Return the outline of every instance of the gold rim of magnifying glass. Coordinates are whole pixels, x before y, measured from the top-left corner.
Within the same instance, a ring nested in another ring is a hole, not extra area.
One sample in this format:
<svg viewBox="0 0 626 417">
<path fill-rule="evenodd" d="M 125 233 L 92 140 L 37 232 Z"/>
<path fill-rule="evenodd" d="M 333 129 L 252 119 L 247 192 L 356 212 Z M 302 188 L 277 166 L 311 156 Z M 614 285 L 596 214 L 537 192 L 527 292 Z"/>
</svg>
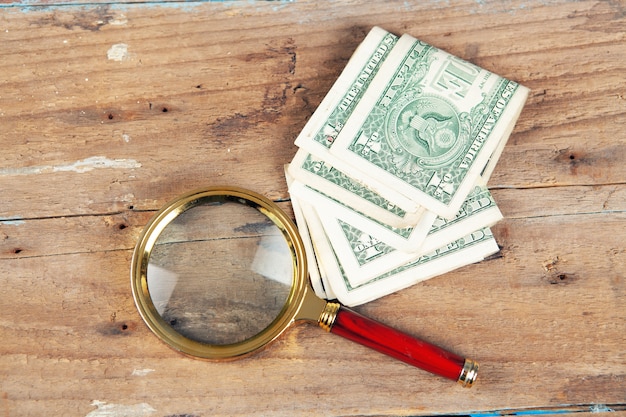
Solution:
<svg viewBox="0 0 626 417">
<path fill-rule="evenodd" d="M 304 246 L 293 222 L 274 202 L 257 193 L 239 187 L 211 187 L 193 191 L 176 198 L 158 211 L 145 227 L 134 250 L 131 265 L 131 281 L 133 298 L 141 316 L 152 332 L 174 349 L 188 355 L 208 359 L 224 359 L 241 357 L 257 351 L 276 338 L 293 323 L 306 295 L 306 284 L 307 270 Z M 291 250 L 293 267 L 292 287 L 284 307 L 274 321 L 258 334 L 241 342 L 223 345 L 213 345 L 195 341 L 176 332 L 158 313 L 150 297 L 147 278 L 147 270 L 150 257 L 156 241 L 167 225 L 186 210 L 205 203 L 219 200 L 238 202 L 255 208 L 267 216 L 282 232 Z"/>
</svg>

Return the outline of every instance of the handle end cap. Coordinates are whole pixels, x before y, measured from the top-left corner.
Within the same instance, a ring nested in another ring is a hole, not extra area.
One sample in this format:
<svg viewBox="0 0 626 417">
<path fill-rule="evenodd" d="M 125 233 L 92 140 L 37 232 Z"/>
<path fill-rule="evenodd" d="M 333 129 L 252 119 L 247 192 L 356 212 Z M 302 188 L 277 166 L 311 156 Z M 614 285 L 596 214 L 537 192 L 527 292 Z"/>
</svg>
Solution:
<svg viewBox="0 0 626 417">
<path fill-rule="evenodd" d="M 471 359 L 465 359 L 464 365 L 460 375 L 458 379 L 459 384 L 464 387 L 469 388 L 471 387 L 477 378 L 478 374 L 479 364 Z"/>
</svg>

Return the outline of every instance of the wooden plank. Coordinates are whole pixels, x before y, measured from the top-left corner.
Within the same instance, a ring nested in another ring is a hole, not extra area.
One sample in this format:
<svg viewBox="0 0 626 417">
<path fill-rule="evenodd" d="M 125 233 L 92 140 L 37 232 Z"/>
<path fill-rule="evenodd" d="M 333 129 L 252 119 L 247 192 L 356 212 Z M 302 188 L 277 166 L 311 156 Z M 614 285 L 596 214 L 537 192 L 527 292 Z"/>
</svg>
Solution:
<svg viewBox="0 0 626 417">
<path fill-rule="evenodd" d="M 0 259 L 32 258 L 85 253 L 117 251 L 128 251 L 134 247 L 144 226 L 156 211 L 144 211 L 122 208 L 121 212 L 99 215 L 93 215 L 0 221 Z M 601 215 L 626 211 L 626 188 L 618 185 L 589 187 L 553 187 L 547 197 L 545 189 L 538 188 L 522 189 L 496 189 L 491 191 L 506 219 L 543 218 L 578 215 Z M 293 216 L 289 202 L 279 203 L 279 207 Z M 576 205 L 566 203 L 576 199 Z M 520 199 L 526 203 L 519 204 Z M 32 239 L 37 234 L 38 239 Z"/>
<path fill-rule="evenodd" d="M 0 309 L 0 414 L 12 416 L 67 415 L 286 415 L 424 415 L 481 412 L 508 415 L 519 410 L 561 410 L 582 416 L 599 404 L 624 414 L 626 303 L 624 232 L 626 228 L 626 122 L 625 38 L 626 14 L 620 2 L 514 1 L 389 2 L 339 1 L 180 3 L 53 2 L 0 0 Z M 490 259 L 361 306 L 358 311 L 479 361 L 482 366 L 478 384 L 468 391 L 307 325 L 293 328 L 261 354 L 228 364 L 187 359 L 165 347 L 144 325 L 134 305 L 129 284 L 130 255 L 143 226 L 158 208 L 181 192 L 208 185 L 227 184 L 246 187 L 265 194 L 290 210 L 282 167 L 296 152 L 292 142 L 373 24 L 399 34 L 408 33 L 530 87 L 532 93 L 489 185 L 505 217 L 493 230 L 502 252 Z"/>
<path fill-rule="evenodd" d="M 254 188 L 275 198 L 286 198 L 280 167 L 295 152 L 291 143 L 363 35 L 365 26 L 348 26 L 328 20 L 329 30 L 321 31 L 314 24 L 302 25 L 289 37 L 269 36 L 259 48 L 259 37 L 273 30 L 284 31 L 293 13 L 278 13 L 272 21 L 259 19 L 243 28 L 232 16 L 233 11 L 220 4 L 201 13 L 155 9 L 151 20 L 133 11 L 111 11 L 113 18 L 97 30 L 55 23 L 55 16 L 64 16 L 62 11 L 43 11 L 39 15 L 3 14 L 6 37 L 2 73 L 6 73 L 1 104 L 3 125 L 13 136 L 2 157 L 1 186 L 2 200 L 20 195 L 3 216 L 23 218 L 25 210 L 35 217 L 107 212 L 113 194 L 116 211 L 131 205 L 152 210 L 182 190 L 222 181 Z M 471 33 L 481 50 L 457 49 L 468 29 L 448 35 L 438 25 L 442 20 L 459 26 L 472 10 L 446 11 L 447 20 L 432 11 L 433 22 L 412 32 L 442 47 L 531 86 L 534 92 L 501 162 L 512 169 L 495 171 L 491 186 L 542 186 L 560 184 L 614 183 L 623 178 L 623 138 L 613 135 L 623 119 L 623 100 L 614 86 L 620 83 L 626 57 L 620 43 L 612 43 L 621 33 L 580 30 L 594 16 L 566 4 L 547 8 L 535 7 L 520 23 L 519 39 L 506 38 L 507 24 L 494 25 L 491 19 L 475 19 L 478 25 Z M 542 25 L 560 30 L 548 34 L 554 43 L 570 41 L 576 32 L 576 54 L 558 53 L 523 40 L 524 29 L 535 33 Z M 242 170 L 236 163 L 246 159 L 246 143 L 257 143 L 269 134 L 280 140 L 279 147 L 258 146 L 256 162 Z M 107 51 L 120 42 L 120 36 L 132 39 L 126 61 L 107 60 Z M 180 18 L 195 17 L 185 24 L 185 37 L 162 35 L 178 28 Z M 52 195 L 45 190 L 62 188 L 67 183 L 78 192 L 72 196 Z M 100 168 L 76 176 L 71 167 L 81 163 L 85 172 L 98 163 L 92 157 L 101 157 Z M 192 151 L 181 168 L 179 143 L 183 141 Z M 324 12 L 305 4 L 303 12 L 320 18 Z M 236 48 L 225 48 L 238 25 Z M 595 141 L 571 141 L 572 134 L 585 138 L 593 135 Z M 33 33 L 32 24 L 47 32 L 44 38 Z M 253 182 L 267 172 L 278 173 L 275 177 Z M 207 164 L 206 155 L 224 155 Z M 42 120 L 42 124 L 24 123 L 28 118 Z M 596 59 L 599 44 L 603 50 L 603 60 Z M 113 24 L 123 14 L 128 23 Z M 603 77 L 584 76 L 601 70 Z M 515 54 L 508 53 L 511 43 L 518 48 Z M 33 187 L 21 186 L 26 178 Z M 45 81 L 33 84 L 33 76 Z M 24 18 L 33 21 L 20 27 Z M 328 64 L 319 65 L 318 55 Z M 606 7 L 596 12 L 606 16 Z"/>
<path fill-rule="evenodd" d="M 164 415 L 190 413 L 183 405 L 192 403 L 196 414 L 248 415 L 263 409 L 278 411 L 278 403 L 271 397 L 277 392 L 284 393 L 288 410 L 283 415 L 304 413 L 313 409 L 328 415 L 392 413 L 388 402 L 407 413 L 498 409 L 504 404 L 516 408 L 577 403 L 619 403 L 623 400 L 624 354 L 622 347 L 626 301 L 623 295 L 624 277 L 617 272 L 626 260 L 620 237 L 610 232 L 626 227 L 625 213 L 589 214 L 534 218 L 507 219 L 494 230 L 503 249 L 501 256 L 413 287 L 359 308 L 366 314 L 482 361 L 481 382 L 470 391 L 459 392 L 455 386 L 309 326 L 295 328 L 260 355 L 223 365 L 184 358 L 164 346 L 139 320 L 129 292 L 128 269 L 130 250 L 117 250 L 6 260 L 0 263 L 4 306 L 2 329 L 4 340 L 2 347 L 3 391 L 20 407 L 51 407 L 61 393 L 71 405 L 87 411 L 93 398 L 117 404 L 132 398 L 135 404 L 144 401 Z M 206 375 L 220 375 L 220 384 L 212 384 Z M 224 403 L 232 396 L 242 399 L 228 406 Z M 63 228 L 58 234 L 72 234 L 71 228 Z M 595 235 L 584 233 L 594 223 Z M 458 402 L 450 403 L 447 396 L 455 396 Z M 344 395 L 335 395 L 339 386 Z M 215 407 L 224 407 L 222 414 Z"/>
</svg>

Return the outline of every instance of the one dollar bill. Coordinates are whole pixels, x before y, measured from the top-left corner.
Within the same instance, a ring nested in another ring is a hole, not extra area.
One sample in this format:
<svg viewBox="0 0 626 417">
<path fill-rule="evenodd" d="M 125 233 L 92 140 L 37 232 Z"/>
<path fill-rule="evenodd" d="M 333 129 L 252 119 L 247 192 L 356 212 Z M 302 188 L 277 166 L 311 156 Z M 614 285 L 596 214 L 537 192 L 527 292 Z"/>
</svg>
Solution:
<svg viewBox="0 0 626 417">
<path fill-rule="evenodd" d="M 396 44 L 398 37 L 378 27 L 374 27 L 359 46 L 340 75 L 296 139 L 295 144 L 300 148 L 290 166 L 290 174 L 299 181 L 314 184 L 317 188 L 336 198 L 345 199 L 349 205 L 365 207 L 370 215 L 395 226 L 412 224 L 424 212 L 416 203 L 395 190 L 387 187 L 373 179 L 365 183 L 356 181 L 349 176 L 350 166 L 330 153 L 335 139 L 348 121 L 357 105 L 366 94 L 373 80 Z"/>
<path fill-rule="evenodd" d="M 501 220 L 502 215 L 486 186 L 476 186 L 466 200 L 454 219 L 448 220 L 438 217 L 430 227 L 425 237 L 410 251 L 400 249 L 392 243 L 399 239 L 393 232 L 401 234 L 403 230 L 393 231 L 373 222 L 357 212 L 347 212 L 341 209 L 335 204 L 325 204 L 322 198 L 305 200 L 314 206 L 329 242 L 342 266 L 345 275 L 352 285 L 359 285 L 385 273 L 409 263 L 445 245 L 455 241 L 477 230 L 491 226 Z M 295 191 L 296 197 L 302 195 Z"/>
<path fill-rule="evenodd" d="M 320 262 L 319 267 L 320 273 L 324 278 L 330 294 L 344 304 L 348 306 L 356 306 L 390 294 L 408 287 L 425 280 L 451 271 L 457 268 L 484 260 L 488 256 L 497 252 L 499 248 L 489 228 L 480 229 L 442 247 L 413 261 L 386 273 L 379 275 L 357 285 L 351 283 L 347 276 L 339 258 L 323 231 L 316 227 L 314 239 L 317 258 Z M 311 219 L 313 224 L 319 225 L 320 221 L 314 208 L 306 203 L 301 202 L 302 209 L 307 219 Z"/>
<path fill-rule="evenodd" d="M 350 165 L 349 175 L 365 183 L 374 178 L 387 189 L 393 189 L 442 217 L 453 218 L 481 174 L 492 155 L 499 156 L 498 144 L 507 139 L 529 93 L 526 88 L 409 36 L 405 34 L 396 44 L 329 150 L 332 155 Z"/>
</svg>

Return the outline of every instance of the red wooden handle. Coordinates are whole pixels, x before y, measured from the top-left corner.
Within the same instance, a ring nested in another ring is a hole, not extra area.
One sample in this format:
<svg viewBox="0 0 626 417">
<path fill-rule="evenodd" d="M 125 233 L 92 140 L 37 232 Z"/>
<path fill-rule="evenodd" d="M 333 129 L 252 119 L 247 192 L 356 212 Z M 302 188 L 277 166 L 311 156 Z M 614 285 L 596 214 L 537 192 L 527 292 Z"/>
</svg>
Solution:
<svg viewBox="0 0 626 417">
<path fill-rule="evenodd" d="M 378 322 L 363 316 L 342 306 L 338 310 L 330 331 L 346 338 L 437 375 L 458 381 L 465 386 L 471 386 L 476 377 L 477 364 L 429 343 L 414 338 Z"/>
</svg>

